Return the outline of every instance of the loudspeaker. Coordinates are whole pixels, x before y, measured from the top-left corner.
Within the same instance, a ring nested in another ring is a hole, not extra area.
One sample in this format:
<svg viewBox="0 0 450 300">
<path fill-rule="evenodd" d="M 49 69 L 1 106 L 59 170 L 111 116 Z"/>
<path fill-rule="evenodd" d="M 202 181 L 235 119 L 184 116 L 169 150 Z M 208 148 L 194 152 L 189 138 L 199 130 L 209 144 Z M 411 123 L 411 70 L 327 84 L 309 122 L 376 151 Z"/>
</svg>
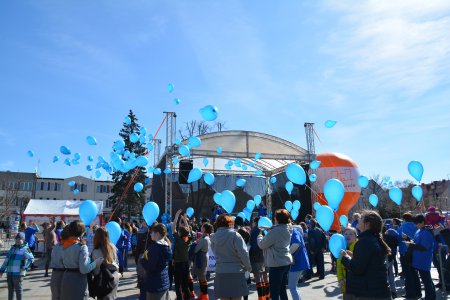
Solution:
<svg viewBox="0 0 450 300">
<path fill-rule="evenodd" d="M 189 176 L 190 171 L 193 169 L 193 160 L 183 160 L 179 162 L 179 177 L 178 182 L 181 184 L 186 184 L 188 183 L 187 180 Z"/>
</svg>

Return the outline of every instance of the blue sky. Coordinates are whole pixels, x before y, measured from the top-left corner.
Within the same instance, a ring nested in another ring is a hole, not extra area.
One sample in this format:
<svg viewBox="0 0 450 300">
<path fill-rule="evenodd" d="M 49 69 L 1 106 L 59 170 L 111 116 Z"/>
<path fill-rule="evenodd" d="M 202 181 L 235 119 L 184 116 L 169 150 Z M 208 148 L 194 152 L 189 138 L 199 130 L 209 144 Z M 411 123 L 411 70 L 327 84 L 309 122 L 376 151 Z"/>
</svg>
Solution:
<svg viewBox="0 0 450 300">
<path fill-rule="evenodd" d="M 41 175 L 46 177 L 89 176 L 84 163 L 73 168 L 50 162 L 62 144 L 85 155 L 107 155 L 129 109 L 133 109 L 143 126 L 154 132 L 162 120 L 164 110 L 178 112 L 178 128 L 186 120 L 199 119 L 198 108 L 208 104 L 216 104 L 228 129 L 257 131 L 275 135 L 306 148 L 303 122 L 315 122 L 320 141 L 316 140 L 317 152 L 341 152 L 351 157 L 359 164 L 360 172 L 369 176 L 376 174 L 389 175 L 395 180 L 408 178 L 407 165 L 410 160 L 421 160 L 425 169 L 423 181 L 447 179 L 450 173 L 450 4 L 447 0 L 425 1 L 217 1 L 0 1 L 0 97 L 1 105 L 0 132 L 0 170 L 34 171 L 39 158 Z M 86 135 L 94 135 L 100 144 L 90 148 L 85 142 Z M 322 125 L 328 118 L 339 121 L 333 129 L 327 129 Z M 171 82 L 175 84 L 175 91 L 170 95 L 165 87 Z M 178 96 L 183 103 L 176 107 L 171 101 Z M 31 148 L 37 155 L 29 159 L 26 153 Z"/>
</svg>

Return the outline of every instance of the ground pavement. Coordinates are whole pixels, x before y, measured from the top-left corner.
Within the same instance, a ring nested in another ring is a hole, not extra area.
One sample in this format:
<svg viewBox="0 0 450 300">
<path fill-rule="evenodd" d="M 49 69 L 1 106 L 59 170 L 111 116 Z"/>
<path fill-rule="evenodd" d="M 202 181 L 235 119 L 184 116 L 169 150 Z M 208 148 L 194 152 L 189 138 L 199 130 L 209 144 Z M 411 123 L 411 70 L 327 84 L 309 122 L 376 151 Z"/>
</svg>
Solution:
<svg viewBox="0 0 450 300">
<path fill-rule="evenodd" d="M 335 274 L 327 271 L 325 279 L 320 280 L 316 277 L 304 283 L 299 284 L 300 293 L 303 300 L 314 299 L 342 299 Z M 28 272 L 23 284 L 24 290 L 23 299 L 43 300 L 51 299 L 50 286 L 49 288 L 50 277 L 44 277 L 44 272 L 43 267 L 44 263 L 42 259 L 37 260 L 38 269 Z M 118 299 L 138 299 L 139 290 L 136 287 L 136 275 L 135 270 L 134 261 L 130 256 L 129 261 L 130 268 L 128 272 L 125 272 L 123 277 L 120 281 L 118 292 Z M 0 299 L 7 299 L 7 291 L 6 274 L 0 280 Z M 250 291 L 249 300 L 257 300 L 257 292 L 253 283 L 250 287 Z M 325 270 L 331 270 L 329 254 L 325 254 L 326 261 Z M 213 295 L 213 279 L 209 283 L 209 292 L 211 300 L 215 299 Z M 396 287 L 404 287 L 403 281 L 400 277 L 396 277 Z M 437 273 L 435 269 L 432 269 L 432 276 L 436 285 L 437 281 Z M 170 290 L 170 297 L 174 300 L 176 299 L 175 293 Z M 438 295 L 437 299 L 447 299 L 438 291 Z M 400 295 L 404 294 L 404 290 L 399 288 L 398 293 Z M 195 283 L 195 287 L 197 294 L 199 286 Z M 0 259 L 0 263 L 3 263 L 4 255 Z M 290 294 L 288 290 L 289 299 L 292 299 Z"/>
</svg>

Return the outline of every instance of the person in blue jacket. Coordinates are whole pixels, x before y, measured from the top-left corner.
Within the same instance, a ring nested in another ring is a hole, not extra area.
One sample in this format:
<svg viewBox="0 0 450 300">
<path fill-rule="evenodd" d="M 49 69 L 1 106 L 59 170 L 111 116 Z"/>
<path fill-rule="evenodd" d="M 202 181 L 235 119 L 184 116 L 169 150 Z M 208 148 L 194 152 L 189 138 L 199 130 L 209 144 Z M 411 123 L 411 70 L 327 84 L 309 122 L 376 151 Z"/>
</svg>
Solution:
<svg viewBox="0 0 450 300">
<path fill-rule="evenodd" d="M 400 239 L 399 244 L 400 261 L 402 269 L 400 275 L 404 276 L 405 280 L 405 290 L 407 291 L 412 289 L 413 281 L 412 272 L 413 272 L 412 268 L 411 263 L 407 258 L 407 252 L 408 248 L 403 237 L 403 234 L 407 236 L 408 238 L 412 239 L 416 233 L 417 229 L 414 225 L 413 220 L 413 216 L 410 212 L 406 212 L 402 217 L 404 221 L 398 231 Z"/>
<path fill-rule="evenodd" d="M 292 230 L 291 240 L 290 245 L 290 252 L 293 257 L 293 263 L 290 268 L 289 276 L 288 281 L 288 287 L 291 293 L 293 300 L 299 300 L 301 299 L 299 291 L 297 286 L 300 276 L 306 271 L 310 269 L 308 255 L 303 237 L 303 229 L 299 226 L 294 226 Z"/>
<path fill-rule="evenodd" d="M 40 230 L 39 226 L 32 221 L 31 222 L 30 220 L 28 228 L 25 222 L 24 221 L 21 225 L 21 231 L 24 232 L 25 236 L 25 242 L 33 255 L 34 255 L 36 244 L 36 239 L 35 234 L 39 232 L 40 232 Z M 38 267 L 34 265 L 33 261 L 29 269 L 35 269 Z"/>
<path fill-rule="evenodd" d="M 419 214 L 414 217 L 413 221 L 418 230 L 417 230 L 412 241 L 407 235 L 403 233 L 403 238 L 407 240 L 405 243 L 412 252 L 412 285 L 408 286 L 406 290 L 406 298 L 421 297 L 421 287 L 419 279 L 419 274 L 425 289 L 425 300 L 432 300 L 436 299 L 436 291 L 431 276 L 431 267 L 434 245 L 433 227 L 425 224 L 425 216 Z"/>
</svg>

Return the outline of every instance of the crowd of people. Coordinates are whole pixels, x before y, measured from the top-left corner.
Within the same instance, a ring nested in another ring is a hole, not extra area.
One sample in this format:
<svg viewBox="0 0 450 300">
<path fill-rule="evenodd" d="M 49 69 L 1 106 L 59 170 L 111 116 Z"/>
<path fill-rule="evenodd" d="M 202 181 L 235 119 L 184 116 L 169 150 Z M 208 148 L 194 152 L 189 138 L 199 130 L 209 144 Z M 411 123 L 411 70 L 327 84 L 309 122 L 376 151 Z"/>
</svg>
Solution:
<svg viewBox="0 0 450 300">
<path fill-rule="evenodd" d="M 128 223 L 118 218 L 114 219 L 121 227 L 121 234 L 116 244 L 111 243 L 107 228 L 95 225 L 88 229 L 79 219 L 67 224 L 51 219 L 43 224 L 43 234 L 46 247 L 45 276 L 49 276 L 48 269 L 52 269 L 50 283 L 52 299 L 71 300 L 87 299 L 91 296 L 97 299 L 116 299 L 120 279 L 127 270 L 128 255 L 132 252 L 136 265 L 139 299 L 169 299 L 169 290 L 174 289 L 177 300 L 208 300 L 209 252 L 214 253 L 215 265 L 213 290 L 215 298 L 226 299 L 248 298 L 251 276 L 256 286 L 258 299 L 288 299 L 288 290 L 294 300 L 302 299 L 298 283 L 315 277 L 319 280 L 325 279 L 325 263 L 324 255 L 327 251 L 330 237 L 337 232 L 324 232 L 318 223 L 311 215 L 307 215 L 303 222 L 294 223 L 289 212 L 283 208 L 273 212 L 273 224 L 271 228 L 258 226 L 260 216 L 253 217 L 251 222 L 222 213 L 220 207 L 215 207 L 212 221 L 204 218 L 198 222 L 182 211 L 177 212 L 172 220 L 163 219 L 161 223 L 147 224 L 143 221 Z M 436 289 L 445 286 L 450 289 L 450 257 L 447 257 L 450 243 L 450 224 L 437 209 L 431 207 L 426 214 L 404 213 L 401 219 L 394 218 L 391 223 L 385 223 L 375 210 L 354 214 L 352 222 L 340 232 L 345 238 L 348 248 L 342 249 L 339 258 L 332 257 L 332 267 L 330 271 L 335 273 L 344 299 L 390 299 L 398 297 L 397 275 L 404 277 L 405 297 L 415 299 L 422 298 L 421 281 L 424 286 L 424 300 L 436 299 Z M 7 274 L 9 300 L 16 292 L 16 298 L 21 299 L 23 277 L 32 266 L 34 257 L 35 235 L 41 229 L 35 224 L 23 225 L 0 270 L 0 275 Z M 435 287 L 430 272 L 432 265 L 438 269 L 439 284 Z M 198 281 L 200 293 L 196 295 L 194 289 L 194 279 Z"/>
</svg>

